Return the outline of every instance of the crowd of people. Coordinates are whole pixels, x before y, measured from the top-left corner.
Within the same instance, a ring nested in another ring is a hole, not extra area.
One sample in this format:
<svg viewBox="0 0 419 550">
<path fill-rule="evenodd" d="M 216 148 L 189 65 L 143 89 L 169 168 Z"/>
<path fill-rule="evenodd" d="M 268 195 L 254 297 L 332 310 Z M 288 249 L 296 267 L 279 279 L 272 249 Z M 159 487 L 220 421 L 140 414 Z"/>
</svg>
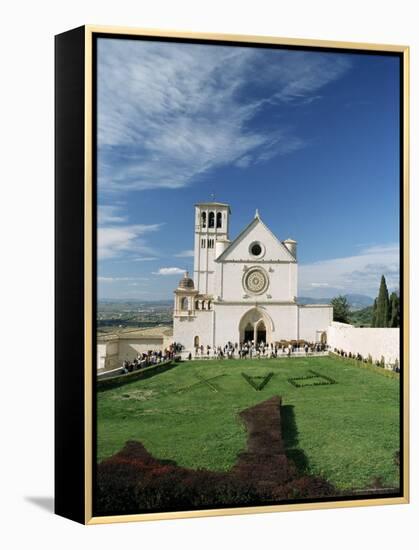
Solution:
<svg viewBox="0 0 419 550">
<path fill-rule="evenodd" d="M 347 352 L 341 349 L 334 348 L 334 353 L 344 358 L 352 359 L 356 359 L 356 360 L 364 363 L 368 363 L 382 368 L 389 368 L 395 372 L 400 373 L 400 368 L 399 361 L 396 359 L 394 363 L 386 363 L 384 356 L 381 356 L 381 360 L 376 360 L 374 361 L 371 355 L 365 357 L 358 353 Z"/>
<path fill-rule="evenodd" d="M 242 359 L 263 358 L 276 358 L 295 354 L 306 355 L 314 353 L 327 351 L 327 344 L 319 343 L 312 343 L 301 341 L 274 343 L 269 344 L 264 342 L 256 343 L 253 341 L 242 343 L 236 343 L 228 342 L 223 346 L 206 346 L 202 345 L 195 348 L 195 358 L 231 359 L 238 358 Z M 192 360 L 192 353 L 189 353 L 188 359 Z"/>
<path fill-rule="evenodd" d="M 329 347 L 324 343 L 312 343 L 300 340 L 287 342 L 271 343 L 249 341 L 244 343 L 233 343 L 229 341 L 223 346 L 200 345 L 194 349 L 194 358 L 191 351 L 188 355 L 188 359 L 234 359 L 277 358 L 295 355 L 307 355 L 329 351 Z M 124 374 L 148 367 L 178 357 L 185 347 L 179 343 L 174 342 L 164 350 L 154 351 L 152 350 L 138 354 L 133 360 L 124 359 L 121 369 Z M 344 358 L 354 359 L 367 363 L 371 363 L 377 366 L 385 367 L 384 358 L 379 361 L 373 361 L 371 356 L 365 357 L 358 353 L 345 352 L 344 350 L 333 348 L 334 353 Z M 399 364 L 397 360 L 395 364 L 390 367 L 396 372 L 400 372 Z"/>
<path fill-rule="evenodd" d="M 132 360 L 124 359 L 122 366 L 122 372 L 124 374 L 155 365 L 159 363 L 173 359 L 177 356 L 182 349 L 181 345 L 175 342 L 174 342 L 163 351 L 162 350 L 156 351 L 151 350 L 146 352 L 140 353 Z"/>
</svg>

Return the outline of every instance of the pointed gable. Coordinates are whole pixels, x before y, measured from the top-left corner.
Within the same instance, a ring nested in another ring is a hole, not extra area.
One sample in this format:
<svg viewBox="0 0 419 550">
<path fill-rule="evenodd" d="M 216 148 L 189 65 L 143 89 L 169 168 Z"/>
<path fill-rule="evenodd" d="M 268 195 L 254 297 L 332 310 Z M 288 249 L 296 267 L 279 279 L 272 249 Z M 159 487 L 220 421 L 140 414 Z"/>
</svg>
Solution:
<svg viewBox="0 0 419 550">
<path fill-rule="evenodd" d="M 221 255 L 216 258 L 217 262 L 237 261 L 254 262 L 275 262 L 279 261 L 286 262 L 296 262 L 296 260 L 286 247 L 270 230 L 263 222 L 257 213 L 255 217 L 251 222 L 230 244 Z M 258 243 L 261 245 L 262 251 L 260 255 L 256 256 L 251 253 L 251 245 Z"/>
</svg>

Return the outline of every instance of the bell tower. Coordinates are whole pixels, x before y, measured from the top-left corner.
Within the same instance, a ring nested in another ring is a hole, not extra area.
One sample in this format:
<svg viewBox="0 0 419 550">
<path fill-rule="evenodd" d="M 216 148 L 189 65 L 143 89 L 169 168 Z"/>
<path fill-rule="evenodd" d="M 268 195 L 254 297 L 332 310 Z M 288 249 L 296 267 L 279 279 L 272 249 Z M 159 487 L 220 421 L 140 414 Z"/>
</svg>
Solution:
<svg viewBox="0 0 419 550">
<path fill-rule="evenodd" d="M 215 266 L 214 261 L 216 257 L 217 251 L 216 243 L 222 241 L 228 241 L 230 208 L 228 204 L 216 202 L 203 202 L 195 205 L 195 230 L 194 253 L 194 279 L 195 287 L 200 294 L 211 295 L 214 293 L 215 281 Z"/>
</svg>

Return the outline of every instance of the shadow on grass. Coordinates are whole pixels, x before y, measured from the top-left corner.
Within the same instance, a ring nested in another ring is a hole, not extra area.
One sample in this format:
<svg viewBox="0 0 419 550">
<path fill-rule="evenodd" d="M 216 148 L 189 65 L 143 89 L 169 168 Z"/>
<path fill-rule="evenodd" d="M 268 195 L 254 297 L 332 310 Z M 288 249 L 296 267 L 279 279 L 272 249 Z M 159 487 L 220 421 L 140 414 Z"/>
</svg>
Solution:
<svg viewBox="0 0 419 550">
<path fill-rule="evenodd" d="M 283 405 L 281 408 L 281 430 L 287 458 L 293 461 L 299 474 L 307 473 L 309 469 L 309 464 L 308 459 L 304 451 L 298 448 L 299 441 L 298 434 L 298 430 L 295 418 L 294 405 Z"/>
</svg>

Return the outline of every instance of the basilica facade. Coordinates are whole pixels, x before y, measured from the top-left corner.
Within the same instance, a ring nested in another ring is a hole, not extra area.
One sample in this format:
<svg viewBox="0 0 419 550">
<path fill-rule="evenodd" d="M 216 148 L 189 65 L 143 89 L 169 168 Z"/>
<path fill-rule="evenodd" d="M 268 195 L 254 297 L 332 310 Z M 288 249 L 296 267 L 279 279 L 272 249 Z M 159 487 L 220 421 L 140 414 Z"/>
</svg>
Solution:
<svg viewBox="0 0 419 550">
<path fill-rule="evenodd" d="M 174 340 L 183 345 L 185 350 L 192 350 L 199 346 L 223 346 L 228 342 L 236 344 L 252 341 L 256 343 L 278 343 L 285 340 L 304 340 L 310 342 L 323 341 L 327 329 L 333 320 L 333 308 L 328 305 L 302 305 L 298 303 L 298 284 L 297 242 L 291 239 L 279 240 L 264 223 L 257 211 L 249 224 L 231 241 L 229 235 L 230 205 L 217 202 L 205 202 L 195 205 L 194 234 L 194 267 L 193 278 L 186 272 L 174 293 Z"/>
</svg>

